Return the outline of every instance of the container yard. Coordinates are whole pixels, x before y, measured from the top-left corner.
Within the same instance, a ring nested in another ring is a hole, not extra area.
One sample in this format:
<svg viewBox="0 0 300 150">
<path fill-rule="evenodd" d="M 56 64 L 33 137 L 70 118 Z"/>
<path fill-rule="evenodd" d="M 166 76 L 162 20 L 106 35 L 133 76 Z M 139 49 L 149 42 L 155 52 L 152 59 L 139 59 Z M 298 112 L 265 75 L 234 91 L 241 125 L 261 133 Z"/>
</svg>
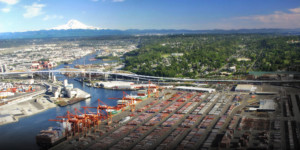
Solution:
<svg viewBox="0 0 300 150">
<path fill-rule="evenodd" d="M 36 91 L 38 91 L 42 89 L 42 87 L 37 85 L 22 84 L 18 84 L 14 83 L 15 84 L 10 83 L 6 83 L 0 82 L 0 106 L 3 105 L 13 102 L 19 98 L 15 98 L 22 95 L 23 95 L 27 93 L 32 93 Z"/>
<path fill-rule="evenodd" d="M 0 83 L 0 125 L 16 122 L 22 117 L 33 115 L 35 114 L 56 106 L 56 105 L 50 102 L 45 98 L 41 96 L 46 92 L 44 91 L 46 91 L 44 87 L 39 85 L 19 84 L 13 83 L 15 84 L 9 83 Z"/>
<path fill-rule="evenodd" d="M 246 93 L 236 92 L 218 92 L 208 93 L 189 91 L 181 91 L 169 89 L 160 92 L 157 96 L 154 92 L 148 97 L 143 100 L 136 101 L 135 105 L 135 110 L 131 109 L 133 103 L 128 99 L 125 103 L 123 98 L 117 106 L 106 106 L 99 100 L 98 106 L 87 108 L 102 111 L 97 115 L 87 119 L 91 121 L 85 122 L 80 118 L 86 115 L 92 115 L 94 111 L 86 114 L 77 111 L 73 112 L 68 112 L 69 116 L 61 116 L 52 121 L 59 121 L 63 124 L 68 119 L 73 121 L 69 127 L 59 128 L 52 127 L 47 130 L 41 131 L 37 138 L 38 145 L 46 142 L 51 143 L 48 148 L 54 146 L 50 149 L 109 149 L 113 150 L 126 149 L 154 149 L 158 150 L 171 149 L 203 149 L 256 148 L 263 148 L 268 149 L 272 147 L 279 149 L 287 148 L 290 149 L 298 149 L 299 131 L 299 122 L 290 120 L 282 121 L 275 118 L 279 116 L 285 117 L 278 108 L 278 105 L 285 106 L 286 116 L 292 116 L 290 111 L 298 110 L 290 106 L 298 98 L 294 94 L 290 97 L 282 97 L 282 102 L 276 100 L 280 99 L 275 95 L 261 95 L 254 97 Z M 274 99 L 276 102 L 276 111 L 269 112 L 259 111 L 247 111 L 249 108 L 258 107 L 260 99 Z M 283 136 L 285 144 L 281 145 L 275 142 L 281 141 Z M 142 91 L 138 94 L 147 94 L 147 91 Z M 107 113 L 111 110 L 117 111 L 114 113 Z M 103 117 L 100 119 L 96 119 L 98 115 Z M 50 137 L 45 141 L 45 136 Z M 44 141 L 38 143 L 38 139 Z M 57 119 L 59 118 L 65 118 L 65 120 Z M 163 99 L 157 98 L 163 96 Z"/>
</svg>

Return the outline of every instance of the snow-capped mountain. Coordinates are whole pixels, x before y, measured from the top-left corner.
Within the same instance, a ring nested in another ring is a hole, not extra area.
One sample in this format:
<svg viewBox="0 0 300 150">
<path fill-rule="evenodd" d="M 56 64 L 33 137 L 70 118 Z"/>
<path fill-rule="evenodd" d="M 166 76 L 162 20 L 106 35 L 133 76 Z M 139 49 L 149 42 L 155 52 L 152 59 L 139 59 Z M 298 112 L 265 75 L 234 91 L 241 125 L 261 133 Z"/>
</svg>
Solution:
<svg viewBox="0 0 300 150">
<path fill-rule="evenodd" d="M 86 25 L 82 23 L 77 20 L 71 19 L 73 20 L 68 21 L 68 23 L 64 25 L 61 25 L 50 29 L 57 30 L 62 30 L 77 29 L 87 29 L 94 30 L 98 30 L 101 28 Z"/>
</svg>

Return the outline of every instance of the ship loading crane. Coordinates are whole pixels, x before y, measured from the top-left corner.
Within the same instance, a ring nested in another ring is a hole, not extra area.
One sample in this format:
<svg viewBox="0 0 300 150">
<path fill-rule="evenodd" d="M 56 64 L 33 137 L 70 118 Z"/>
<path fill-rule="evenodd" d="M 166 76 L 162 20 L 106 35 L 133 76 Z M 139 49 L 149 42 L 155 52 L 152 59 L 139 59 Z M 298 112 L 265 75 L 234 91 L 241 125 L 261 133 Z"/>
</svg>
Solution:
<svg viewBox="0 0 300 150">
<path fill-rule="evenodd" d="M 97 113 L 94 113 L 87 109 L 93 107 L 81 107 L 84 109 L 84 113 L 80 112 L 79 110 L 75 108 L 75 115 L 78 119 L 82 121 L 83 125 L 81 128 L 82 133 L 83 131 L 84 136 L 86 136 L 89 130 L 93 125 L 94 128 L 95 133 L 97 128 L 101 120 L 108 118 L 107 117 L 107 116 L 103 111 L 96 108 L 97 109 Z"/>
<path fill-rule="evenodd" d="M 163 92 L 164 89 L 165 88 L 157 85 L 156 87 L 156 91 L 155 96 L 157 98 L 159 98 L 159 92 Z"/>
<path fill-rule="evenodd" d="M 135 110 L 136 101 L 141 101 L 141 99 L 134 98 L 125 92 L 123 92 L 123 99 L 126 100 L 131 100 L 130 107 L 131 112 L 134 112 Z M 128 96 L 130 97 L 127 97 Z"/>
<path fill-rule="evenodd" d="M 149 98 L 152 96 L 149 94 L 154 93 L 155 93 L 155 97 L 158 98 L 159 96 L 159 89 L 163 90 L 163 88 L 157 85 L 152 84 L 152 83 L 149 79 L 148 84 L 149 82 L 147 93 L 148 91 L 148 98 Z"/>
<path fill-rule="evenodd" d="M 134 98 L 125 92 L 123 90 L 123 96 L 122 98 L 107 98 L 110 99 L 116 99 L 120 100 L 121 99 L 122 101 L 122 103 L 120 107 L 121 107 L 123 112 L 125 110 L 125 106 L 126 108 L 129 104 L 131 112 L 134 112 L 135 108 L 135 105 L 136 101 L 143 101 L 140 99 Z M 129 101 L 128 105 L 126 102 L 125 104 L 125 101 Z"/>
<path fill-rule="evenodd" d="M 118 106 L 112 106 L 114 107 L 110 106 L 107 105 L 99 99 L 98 100 L 97 112 L 99 110 L 103 111 L 104 110 L 107 116 L 107 124 L 110 124 L 112 121 L 112 114 L 109 113 L 109 111 L 114 110 L 118 111 L 122 109 L 122 107 L 121 107 L 117 105 Z M 104 105 L 101 105 L 102 104 Z"/>
<path fill-rule="evenodd" d="M 81 124 L 83 124 L 82 120 L 79 119 L 78 116 L 77 116 L 73 114 L 69 111 L 67 111 L 67 115 L 65 116 L 57 116 L 57 118 L 64 118 L 68 120 L 68 121 L 71 125 L 71 136 L 73 135 L 74 137 L 76 134 L 77 132 L 79 135 L 80 131 L 82 131 L 81 127 L 84 126 Z"/>
<path fill-rule="evenodd" d="M 90 126 L 90 122 L 92 122 L 88 119 L 87 115 L 86 115 L 81 112 L 76 108 L 74 108 L 75 113 L 75 117 L 78 119 L 80 124 L 79 125 L 78 129 L 82 132 L 84 136 L 86 135 L 88 126 Z"/>
<path fill-rule="evenodd" d="M 102 120 L 106 119 L 108 125 L 113 122 L 112 121 L 112 117 L 114 113 L 115 114 L 121 111 L 125 111 L 126 107 L 130 106 L 131 113 L 135 111 L 135 106 L 137 101 L 141 101 L 143 100 L 139 98 L 141 97 L 136 97 L 128 94 L 125 92 L 123 92 L 123 97 L 121 98 L 108 98 L 111 99 L 118 99 L 120 100 L 117 106 L 109 106 L 103 102 L 99 99 L 98 100 L 98 106 L 90 107 L 92 106 L 86 106 L 82 107 L 84 111 L 85 112 L 81 112 L 79 109 L 75 108 L 74 113 L 69 111 L 68 110 L 65 116 L 57 116 L 56 119 L 51 119 L 48 121 L 54 121 L 67 124 L 67 128 L 63 129 L 66 130 L 65 134 L 66 138 L 74 136 L 76 136 L 80 138 L 82 136 L 90 136 L 88 135 L 94 128 L 94 132 L 98 132 L 99 126 Z M 150 80 L 147 91 L 148 93 L 147 97 L 151 97 L 156 91 L 156 95 L 159 95 L 158 90 L 159 86 L 153 85 Z"/>
<path fill-rule="evenodd" d="M 122 109 L 121 108 L 114 106 L 115 107 L 109 106 L 103 102 L 99 99 L 98 100 L 98 104 L 97 108 L 100 110 L 114 109 L 118 110 Z M 102 104 L 104 105 L 101 105 Z"/>
<path fill-rule="evenodd" d="M 82 107 L 84 109 L 84 113 L 80 112 L 76 107 L 74 110 L 74 114 L 69 111 L 66 112 L 68 113 L 64 116 L 59 116 L 55 117 L 58 119 L 51 119 L 48 121 L 54 121 L 63 123 L 64 122 L 68 123 L 71 125 L 71 129 L 68 131 L 66 131 L 66 136 L 76 136 L 76 134 L 80 135 L 80 133 L 83 133 L 83 136 L 86 136 L 88 132 L 91 127 L 94 127 L 94 131 L 96 132 L 96 130 L 99 125 L 101 120 L 110 118 L 107 112 L 102 112 L 106 109 L 111 109 L 110 106 L 105 105 L 107 106 L 100 105 L 100 99 L 97 107 L 86 107 L 88 106 Z M 92 108 L 97 109 L 97 113 L 94 113 L 87 108 Z"/>
<path fill-rule="evenodd" d="M 95 130 L 94 130 L 96 133 L 96 130 L 102 120 L 107 119 L 108 121 L 108 123 L 111 118 L 110 114 L 107 111 L 107 109 L 115 109 L 117 108 L 113 107 L 107 105 L 99 99 L 98 100 L 98 106 L 96 107 L 90 107 L 86 106 L 82 107 L 84 109 L 85 113 L 90 120 L 91 120 L 92 124 L 93 125 Z M 94 109 L 96 109 L 96 113 L 90 111 L 89 108 Z M 85 112 L 89 112 L 88 114 Z M 104 105 L 101 105 L 102 104 Z"/>
<path fill-rule="evenodd" d="M 150 87 L 151 81 L 149 79 L 148 83 L 149 81 L 149 85 L 147 91 L 147 95 L 149 99 L 150 97 L 151 92 L 150 91 Z"/>
<path fill-rule="evenodd" d="M 97 113 L 92 112 L 87 108 L 92 108 L 94 107 L 89 107 L 86 106 L 82 107 L 84 109 L 84 113 L 87 118 L 88 118 L 87 130 L 88 132 L 93 125 L 94 129 L 94 132 L 98 131 L 96 130 L 99 126 L 100 123 L 102 119 L 102 113 L 99 113 L 101 112 L 97 110 Z"/>
<path fill-rule="evenodd" d="M 62 126 L 52 130 L 52 127 L 45 131 L 41 131 L 36 137 L 37 144 L 42 147 L 49 148 L 56 144 L 56 142 L 73 137 L 78 137 L 78 140 L 80 140 L 82 136 L 92 136 L 88 134 L 94 129 L 94 132 L 100 131 L 99 126 L 102 120 L 107 120 L 108 126 L 112 121 L 112 117 L 114 113 L 123 110 L 127 106 L 123 105 L 125 100 L 125 95 L 129 95 L 123 91 L 123 96 L 122 105 L 112 106 L 107 105 L 98 98 L 98 106 L 93 107 L 87 106 L 82 107 L 84 111 L 84 114 L 76 108 L 74 109 L 74 113 L 69 111 L 68 110 L 64 116 L 57 116 L 56 119 L 48 119 L 51 121 L 60 122 Z M 130 102 L 131 106 L 133 110 L 135 108 L 134 99 L 135 98 L 130 98 L 131 104 Z"/>
</svg>

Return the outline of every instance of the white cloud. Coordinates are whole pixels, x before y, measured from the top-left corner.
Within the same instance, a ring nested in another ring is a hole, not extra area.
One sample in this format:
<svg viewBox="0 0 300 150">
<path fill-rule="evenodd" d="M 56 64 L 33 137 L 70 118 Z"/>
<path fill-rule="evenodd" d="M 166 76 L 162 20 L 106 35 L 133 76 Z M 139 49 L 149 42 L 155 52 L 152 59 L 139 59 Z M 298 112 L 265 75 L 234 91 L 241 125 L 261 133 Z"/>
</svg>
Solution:
<svg viewBox="0 0 300 150">
<path fill-rule="evenodd" d="M 122 2 L 126 0 L 124 0 L 112 0 L 112 2 Z"/>
<path fill-rule="evenodd" d="M 5 13 L 7 13 L 11 11 L 11 9 L 9 8 L 2 8 L 1 11 Z"/>
<path fill-rule="evenodd" d="M 293 12 L 294 13 L 300 13 L 300 7 L 298 8 L 289 9 L 289 11 Z"/>
<path fill-rule="evenodd" d="M 19 0 L 0 0 L 0 2 L 5 3 L 9 5 L 13 5 L 19 2 Z"/>
<path fill-rule="evenodd" d="M 90 1 L 96 2 L 100 1 L 98 0 L 92 0 Z"/>
<path fill-rule="evenodd" d="M 63 19 L 64 17 L 60 15 L 47 15 L 42 19 L 45 21 L 55 19 Z"/>
<path fill-rule="evenodd" d="M 46 6 L 47 5 L 34 3 L 33 4 L 28 6 L 24 6 L 24 7 L 26 10 L 27 11 L 23 14 L 24 18 L 30 18 L 38 16 L 42 14 L 43 14 L 42 9 L 42 8 Z"/>
<path fill-rule="evenodd" d="M 246 16 L 238 17 L 234 18 L 234 20 L 243 21 L 244 23 L 248 21 L 249 23 L 254 24 L 255 22 L 256 26 L 256 27 L 263 28 L 299 28 L 300 26 L 300 8 L 292 8 L 294 9 L 289 9 L 290 12 L 286 13 L 287 12 L 277 11 L 273 12 L 275 13 L 264 15 Z"/>
</svg>

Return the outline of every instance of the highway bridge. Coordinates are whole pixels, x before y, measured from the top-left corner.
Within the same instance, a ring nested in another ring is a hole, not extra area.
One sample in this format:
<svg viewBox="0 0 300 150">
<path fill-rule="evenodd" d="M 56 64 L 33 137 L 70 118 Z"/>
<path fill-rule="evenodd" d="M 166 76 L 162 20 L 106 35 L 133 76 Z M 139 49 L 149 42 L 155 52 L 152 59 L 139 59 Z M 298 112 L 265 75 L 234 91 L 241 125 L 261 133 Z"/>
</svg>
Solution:
<svg viewBox="0 0 300 150">
<path fill-rule="evenodd" d="M 186 82 L 225 82 L 244 83 L 297 83 L 295 82 L 300 83 L 300 80 L 232 80 L 212 79 L 196 79 L 184 78 L 164 77 L 151 76 L 141 75 L 136 74 L 128 72 L 129 73 L 120 73 L 113 71 L 109 71 L 105 72 L 101 71 L 86 71 L 78 69 L 68 68 L 62 68 L 64 69 L 52 70 L 42 70 L 34 71 L 32 70 L 22 71 L 6 72 L 0 73 L 0 75 L 4 75 L 21 74 L 26 74 L 45 73 L 51 73 L 49 74 L 56 73 L 74 73 L 79 74 L 83 73 L 88 74 L 105 74 L 123 77 L 132 78 L 138 80 L 142 80 L 149 81 L 147 80 L 156 81 L 167 81 Z"/>
</svg>

